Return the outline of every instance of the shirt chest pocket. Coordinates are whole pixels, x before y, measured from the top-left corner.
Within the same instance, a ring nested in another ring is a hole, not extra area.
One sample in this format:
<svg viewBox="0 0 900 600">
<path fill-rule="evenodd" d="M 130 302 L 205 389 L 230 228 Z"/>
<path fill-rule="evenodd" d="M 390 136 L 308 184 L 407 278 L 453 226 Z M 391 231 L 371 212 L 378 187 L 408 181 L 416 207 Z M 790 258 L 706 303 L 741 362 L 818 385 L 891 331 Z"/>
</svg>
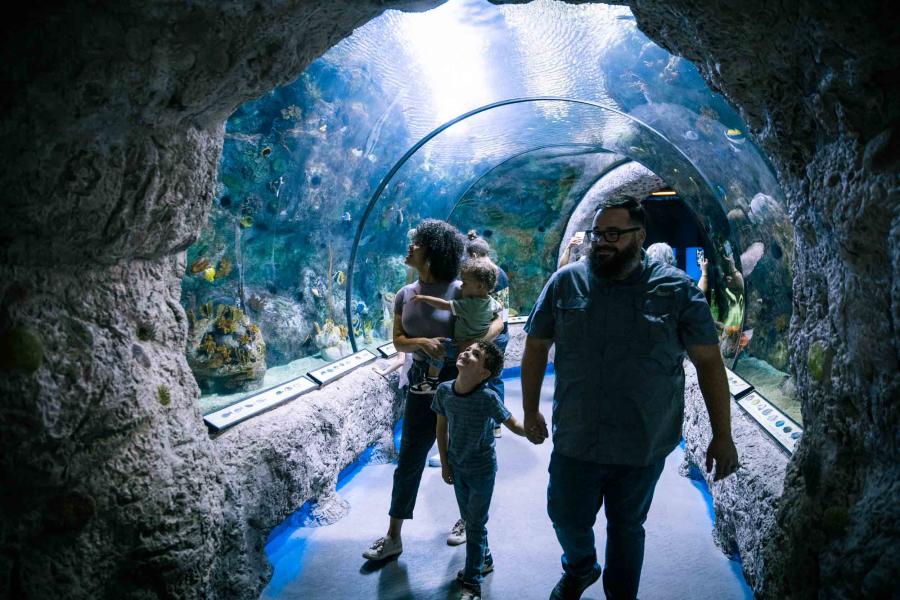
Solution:
<svg viewBox="0 0 900 600">
<path fill-rule="evenodd" d="M 659 342 L 667 340 L 675 332 L 676 318 L 676 307 L 674 294 L 666 295 L 649 294 L 638 299 L 636 308 L 640 334 L 646 339 Z"/>
<path fill-rule="evenodd" d="M 589 300 L 583 296 L 573 296 L 565 298 L 561 298 L 556 301 L 555 312 L 558 333 L 555 340 L 556 344 L 563 348 L 577 348 L 587 344 L 589 336 L 588 330 L 589 326 L 588 312 Z"/>
</svg>

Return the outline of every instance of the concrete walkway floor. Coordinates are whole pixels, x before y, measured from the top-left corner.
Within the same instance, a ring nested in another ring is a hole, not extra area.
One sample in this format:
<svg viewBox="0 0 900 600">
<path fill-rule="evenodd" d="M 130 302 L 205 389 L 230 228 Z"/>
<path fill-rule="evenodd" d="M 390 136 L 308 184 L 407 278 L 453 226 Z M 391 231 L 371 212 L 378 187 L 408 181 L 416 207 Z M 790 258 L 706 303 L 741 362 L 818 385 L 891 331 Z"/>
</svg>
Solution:
<svg viewBox="0 0 900 600">
<path fill-rule="evenodd" d="M 403 531 L 404 552 L 396 559 L 376 566 L 360 556 L 372 541 L 386 532 L 394 464 L 363 466 L 341 482 L 338 493 L 350 503 L 350 513 L 336 524 L 318 528 L 281 527 L 272 534 L 265 551 L 276 570 L 261 598 L 288 600 L 348 599 L 393 599 L 444 600 L 458 597 L 457 572 L 464 564 L 465 546 L 449 547 L 445 539 L 458 514 L 452 487 L 442 481 L 439 469 L 426 467 L 413 519 L 405 523 Z M 730 561 L 714 544 L 711 534 L 713 516 L 711 499 L 704 485 L 680 476 L 677 471 L 684 452 L 678 447 L 668 458 L 647 520 L 645 558 L 639 597 L 643 600 L 724 600 L 753 598 L 737 562 Z M 547 468 L 551 450 L 550 440 L 538 447 L 504 429 L 503 437 L 497 440 L 499 470 L 487 530 L 497 570 L 486 577 L 482 590 L 485 599 L 545 600 L 561 574 L 560 550 L 546 511 Z M 507 380 L 507 406 L 521 420 L 521 395 L 518 379 Z M 601 510 L 595 529 L 601 567 L 605 540 L 605 520 Z M 542 395 L 542 411 L 549 422 L 553 379 L 548 375 Z M 583 599 L 598 600 L 605 597 L 599 581 L 584 592 Z"/>
</svg>

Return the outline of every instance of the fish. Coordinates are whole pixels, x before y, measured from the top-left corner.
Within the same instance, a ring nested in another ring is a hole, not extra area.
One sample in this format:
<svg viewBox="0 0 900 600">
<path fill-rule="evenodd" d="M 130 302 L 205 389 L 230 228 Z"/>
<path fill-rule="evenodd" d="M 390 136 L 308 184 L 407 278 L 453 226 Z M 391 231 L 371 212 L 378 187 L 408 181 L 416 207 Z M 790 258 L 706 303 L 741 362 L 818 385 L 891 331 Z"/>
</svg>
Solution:
<svg viewBox="0 0 900 600">
<path fill-rule="evenodd" d="M 363 150 L 356 148 L 351 148 L 350 153 L 353 157 L 358 158 L 362 156 L 363 154 Z"/>
<path fill-rule="evenodd" d="M 374 234 L 370 234 L 365 236 L 359 241 L 359 246 L 363 246 L 368 244 L 372 242 L 375 238 Z"/>
<path fill-rule="evenodd" d="M 327 132 L 327 124 L 325 124 L 323 123 L 318 129 L 320 132 L 325 133 Z"/>
<path fill-rule="evenodd" d="M 343 285 L 346 281 L 346 276 L 344 272 L 340 270 L 336 272 L 335 272 L 333 276 L 334 280 L 340 285 Z"/>
<path fill-rule="evenodd" d="M 493 234 L 493 231 L 490 229 L 486 229 L 482 231 L 482 236 L 486 238 L 490 238 Z"/>
<path fill-rule="evenodd" d="M 203 276 L 206 281 L 212 283 L 215 279 L 216 273 L 216 269 L 213 267 L 209 267 L 203 271 Z"/>
<path fill-rule="evenodd" d="M 245 216 L 240 219 L 239 223 L 242 228 L 248 228 L 252 226 L 253 224 L 253 218 L 250 216 Z"/>
<path fill-rule="evenodd" d="M 398 225 L 402 225 L 404 221 L 404 216 L 402 208 L 398 208 L 396 213 L 395 220 L 396 224 Z"/>
<path fill-rule="evenodd" d="M 320 294 L 319 290 L 316 288 L 311 288 L 310 292 L 311 292 L 313 296 L 317 298 L 321 297 Z"/>
<path fill-rule="evenodd" d="M 352 215 L 348 212 L 344 212 L 341 216 L 341 220 L 348 223 L 352 221 Z"/>
<path fill-rule="evenodd" d="M 750 245 L 750 247 L 741 254 L 740 260 L 744 277 L 749 277 L 764 254 L 765 246 L 762 242 L 757 241 Z"/>
<path fill-rule="evenodd" d="M 746 142 L 746 135 L 739 129 L 734 128 L 730 128 L 725 131 L 725 136 L 728 141 L 737 144 L 742 144 Z"/>
<path fill-rule="evenodd" d="M 362 301 L 358 301 L 355 308 L 355 312 L 358 314 L 363 315 L 368 314 L 368 309 L 366 303 Z"/>
</svg>

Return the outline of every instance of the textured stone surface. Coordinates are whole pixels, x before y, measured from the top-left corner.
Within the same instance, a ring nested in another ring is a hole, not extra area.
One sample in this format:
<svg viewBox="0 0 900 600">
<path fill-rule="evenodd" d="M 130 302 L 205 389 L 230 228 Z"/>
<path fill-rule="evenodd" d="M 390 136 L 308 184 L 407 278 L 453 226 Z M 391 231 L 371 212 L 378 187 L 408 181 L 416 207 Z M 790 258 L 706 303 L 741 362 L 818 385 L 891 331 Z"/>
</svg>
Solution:
<svg viewBox="0 0 900 600">
<path fill-rule="evenodd" d="M 697 381 L 696 372 L 690 361 L 685 361 L 685 418 L 683 430 L 685 446 L 686 473 L 703 476 L 713 495 L 716 515 L 714 537 L 723 551 L 730 556 L 740 555 L 745 578 L 751 587 L 758 587 L 765 576 L 765 564 L 762 551 L 765 542 L 775 529 L 778 504 L 783 492 L 783 483 L 788 460 L 788 454 L 762 430 L 760 426 L 732 401 L 731 406 L 733 436 L 740 457 L 741 467 L 735 475 L 718 482 L 713 482 L 711 474 L 705 474 L 706 450 L 711 438 L 711 430 L 707 411 Z"/>
<path fill-rule="evenodd" d="M 384 438 L 391 439 L 392 426 L 402 406 L 396 391 L 397 372 L 385 379 L 374 373 L 371 366 L 364 366 L 341 379 L 274 410 L 239 424 L 215 438 L 212 445 L 223 466 L 227 502 L 224 512 L 229 527 L 219 551 L 223 563 L 220 577 L 213 583 L 220 598 L 248 597 L 267 583 L 271 568 L 262 551 L 269 532 L 289 514 L 309 500 L 315 503 L 307 525 L 321 525 L 341 517 L 348 507 L 335 490 L 338 474 L 371 444 Z"/>
<path fill-rule="evenodd" d="M 256 597 L 266 575 L 261 532 L 292 510 L 285 498 L 301 499 L 302 475 L 268 470 L 270 465 L 295 465 L 268 456 L 245 464 L 206 436 L 195 401 L 199 393 L 183 356 L 186 322 L 177 300 L 183 266 L 179 253 L 195 240 L 209 208 L 226 117 L 237 105 L 295 77 L 315 57 L 388 6 L 425 7 L 438 2 L 140 3 L 128 0 L 113 4 L 31 3 L 18 19 L 5 19 L 0 40 L 3 73 L 0 186 L 6 216 L 0 224 L 0 263 L 3 419 L 0 423 L 0 485 L 4 518 L 0 530 L 0 592 L 9 597 Z M 634 0 L 631 4 L 642 30 L 663 46 L 697 63 L 706 78 L 738 108 L 779 175 L 795 230 L 796 254 L 790 365 L 803 406 L 806 434 L 789 468 L 773 531 L 761 544 L 762 576 L 749 575 L 760 598 L 875 597 L 888 595 L 899 570 L 897 498 L 900 293 L 900 203 L 898 199 L 898 22 L 888 3 L 725 3 L 691 0 Z M 264 443 L 240 431 L 235 448 L 263 454 Z M 11 340 L 28 340 L 29 352 L 13 357 L 6 353 Z M 720 516 L 738 508 L 715 490 Z M 156 328 L 151 342 L 140 339 L 135 330 L 150 323 Z M 273 487 L 247 491 L 237 484 L 253 480 Z M 362 440 L 338 444 L 342 456 Z"/>
<path fill-rule="evenodd" d="M 792 319 L 790 325 L 790 367 L 802 405 L 806 434 L 789 465 L 775 529 L 763 543 L 764 578 L 754 580 L 754 590 L 760 598 L 855 597 L 887 597 L 896 592 L 896 575 L 900 570 L 900 505 L 896 502 L 900 468 L 897 438 L 900 389 L 900 228 L 898 118 L 900 114 L 900 46 L 896 41 L 898 18 L 884 3 L 797 2 L 789 6 L 754 2 L 729 6 L 686 0 L 665 3 L 637 0 L 631 3 L 640 28 L 664 47 L 695 62 L 707 80 L 736 106 L 779 176 L 794 229 L 795 254 Z"/>
</svg>

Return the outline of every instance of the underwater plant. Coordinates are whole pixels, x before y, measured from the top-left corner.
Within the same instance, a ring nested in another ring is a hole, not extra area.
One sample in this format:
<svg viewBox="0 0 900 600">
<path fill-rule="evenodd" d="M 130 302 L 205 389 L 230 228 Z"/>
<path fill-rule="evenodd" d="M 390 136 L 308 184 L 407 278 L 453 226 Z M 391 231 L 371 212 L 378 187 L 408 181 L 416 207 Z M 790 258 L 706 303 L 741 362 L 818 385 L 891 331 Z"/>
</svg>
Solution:
<svg viewBox="0 0 900 600">
<path fill-rule="evenodd" d="M 157 388 L 157 398 L 161 405 L 166 406 L 170 405 L 171 399 L 171 395 L 170 391 L 168 387 L 164 385 L 159 385 Z"/>
<path fill-rule="evenodd" d="M 216 321 L 216 327 L 219 332 L 223 334 L 228 334 L 236 331 L 237 327 L 237 321 L 223 315 L 218 317 Z"/>
<path fill-rule="evenodd" d="M 202 272 L 206 270 L 210 265 L 209 261 L 206 257 L 202 257 L 197 259 L 191 264 L 190 269 L 192 274 L 197 274 Z"/>
<path fill-rule="evenodd" d="M 232 269 L 232 264 L 230 260 L 226 257 L 222 257 L 220 261 L 218 266 L 216 278 L 221 279 L 227 277 L 231 273 Z"/>
</svg>

